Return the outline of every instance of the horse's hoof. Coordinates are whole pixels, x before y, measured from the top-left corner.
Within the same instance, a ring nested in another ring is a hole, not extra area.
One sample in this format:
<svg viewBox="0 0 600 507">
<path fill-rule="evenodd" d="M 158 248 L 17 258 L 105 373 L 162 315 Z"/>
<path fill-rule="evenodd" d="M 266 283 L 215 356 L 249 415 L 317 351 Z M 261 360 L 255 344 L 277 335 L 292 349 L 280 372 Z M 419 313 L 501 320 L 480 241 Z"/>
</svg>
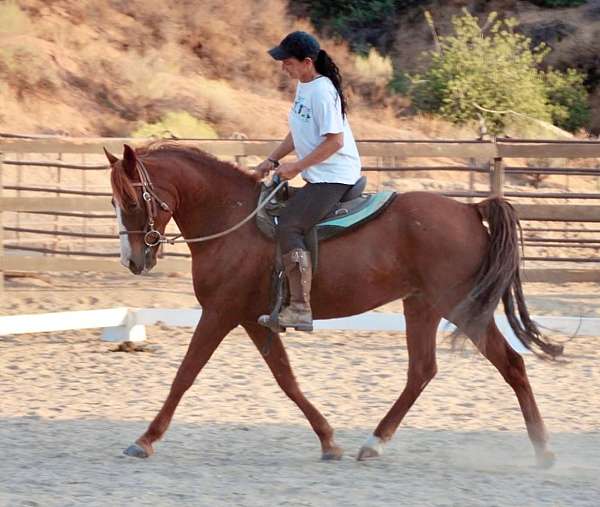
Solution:
<svg viewBox="0 0 600 507">
<path fill-rule="evenodd" d="M 359 461 L 364 461 L 366 460 L 378 458 L 381 454 L 376 450 L 370 447 L 364 446 L 360 449 L 357 459 Z"/>
<path fill-rule="evenodd" d="M 330 461 L 339 460 L 342 458 L 343 454 L 343 449 L 337 446 L 335 446 L 325 451 L 323 451 L 321 460 L 325 461 Z"/>
<path fill-rule="evenodd" d="M 384 440 L 377 436 L 373 435 L 370 435 L 360 450 L 356 460 L 360 461 L 377 458 L 383 454 L 385 444 Z"/>
<path fill-rule="evenodd" d="M 130 445 L 127 449 L 123 451 L 124 454 L 132 457 L 141 458 L 147 458 L 153 453 L 149 452 L 137 443 L 133 443 L 135 444 Z"/>
<path fill-rule="evenodd" d="M 552 467 L 556 461 L 556 457 L 554 453 L 548 450 L 546 450 L 536 455 L 536 459 L 537 463 L 537 467 L 543 469 L 548 469 Z"/>
</svg>

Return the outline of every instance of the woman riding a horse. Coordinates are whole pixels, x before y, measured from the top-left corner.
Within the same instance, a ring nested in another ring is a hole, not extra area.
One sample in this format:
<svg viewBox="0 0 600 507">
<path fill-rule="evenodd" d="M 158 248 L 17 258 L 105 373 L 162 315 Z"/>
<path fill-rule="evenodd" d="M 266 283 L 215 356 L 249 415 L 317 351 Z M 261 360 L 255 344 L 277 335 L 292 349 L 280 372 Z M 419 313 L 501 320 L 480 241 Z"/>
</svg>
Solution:
<svg viewBox="0 0 600 507">
<path fill-rule="evenodd" d="M 298 80 L 294 102 L 289 114 L 289 132 L 283 141 L 256 169 L 261 178 L 273 169 L 282 180 L 288 180 L 300 174 L 306 183 L 287 203 L 279 218 L 277 236 L 290 291 L 290 303 L 280 311 L 277 322 L 270 322 L 268 315 L 259 320 L 269 327 L 280 328 L 291 327 L 303 331 L 312 331 L 312 314 L 310 304 L 310 294 L 312 282 L 312 265 L 310 253 L 305 243 L 305 234 L 327 214 L 360 177 L 360 157 L 346 115 L 347 104 L 341 85 L 341 77 L 338 68 L 314 37 L 306 32 L 296 31 L 286 36 L 279 45 L 268 51 L 274 59 L 282 62 L 282 69 L 292 78 Z M 279 164 L 279 160 L 295 150 L 299 161 Z"/>
</svg>

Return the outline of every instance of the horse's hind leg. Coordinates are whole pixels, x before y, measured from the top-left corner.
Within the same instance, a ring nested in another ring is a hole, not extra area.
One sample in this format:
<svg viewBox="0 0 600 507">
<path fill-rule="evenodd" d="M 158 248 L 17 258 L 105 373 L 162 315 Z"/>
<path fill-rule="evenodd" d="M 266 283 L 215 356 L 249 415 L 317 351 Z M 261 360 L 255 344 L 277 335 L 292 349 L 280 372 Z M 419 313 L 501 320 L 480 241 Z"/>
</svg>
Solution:
<svg viewBox="0 0 600 507">
<path fill-rule="evenodd" d="M 324 416 L 306 399 L 299 386 L 292 371 L 288 357 L 283 344 L 278 334 L 272 333 L 269 329 L 254 323 L 245 323 L 243 326 L 252 340 L 258 348 L 280 387 L 291 400 L 295 402 L 306 417 L 320 440 L 322 448 L 322 458 L 326 460 L 340 459 L 343 453 L 342 449 L 335 444 L 333 436 L 334 432 Z M 265 345 L 268 351 L 263 353 Z"/>
<path fill-rule="evenodd" d="M 488 327 L 486 344 L 482 351 L 483 355 L 496 367 L 506 381 L 513 389 L 518 399 L 530 439 L 534 447 L 538 464 L 542 467 L 550 467 L 554 462 L 554 454 L 547 449 L 547 434 L 544 423 L 537 406 L 531 386 L 529 382 L 523 358 L 512 349 L 494 323 Z"/>
<path fill-rule="evenodd" d="M 409 362 L 407 383 L 401 395 L 360 450 L 357 459 L 361 460 L 376 457 L 382 453 L 384 444 L 391 439 L 401 421 L 426 386 L 433 378 L 437 371 L 435 350 L 436 346 L 436 333 L 441 317 L 422 297 L 412 297 L 404 300 L 404 312 L 406 320 L 406 334 Z"/>
</svg>

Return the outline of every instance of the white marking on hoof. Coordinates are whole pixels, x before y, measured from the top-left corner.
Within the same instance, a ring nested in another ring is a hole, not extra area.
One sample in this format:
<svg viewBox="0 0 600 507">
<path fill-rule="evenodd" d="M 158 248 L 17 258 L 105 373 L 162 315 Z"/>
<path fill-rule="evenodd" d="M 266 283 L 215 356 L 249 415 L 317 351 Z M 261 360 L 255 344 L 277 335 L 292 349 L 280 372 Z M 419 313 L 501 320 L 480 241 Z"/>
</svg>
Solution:
<svg viewBox="0 0 600 507">
<path fill-rule="evenodd" d="M 378 437 L 374 435 L 370 435 L 366 441 L 361 448 L 357 457 L 358 460 L 364 460 L 377 457 L 383 454 L 385 444 L 383 440 Z"/>
<path fill-rule="evenodd" d="M 545 450 L 536 455 L 536 459 L 538 468 L 547 469 L 552 467 L 556 461 L 556 457 L 554 453 L 548 450 Z"/>
</svg>

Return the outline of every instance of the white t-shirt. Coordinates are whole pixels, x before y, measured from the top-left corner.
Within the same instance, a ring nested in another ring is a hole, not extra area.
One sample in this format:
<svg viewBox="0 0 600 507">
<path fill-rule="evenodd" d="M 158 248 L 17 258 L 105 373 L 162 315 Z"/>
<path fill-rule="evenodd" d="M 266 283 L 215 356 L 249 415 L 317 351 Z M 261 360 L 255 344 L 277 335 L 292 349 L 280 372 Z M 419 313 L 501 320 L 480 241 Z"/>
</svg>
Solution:
<svg viewBox="0 0 600 507">
<path fill-rule="evenodd" d="M 301 160 L 309 154 L 326 139 L 325 134 L 343 133 L 344 146 L 338 151 L 325 160 L 302 171 L 302 178 L 311 183 L 335 183 L 354 184 L 360 177 L 361 165 L 359 155 L 354 138 L 347 119 L 342 119 L 341 106 L 341 100 L 337 91 L 330 79 L 325 76 L 321 76 L 309 82 L 298 82 L 294 103 L 289 114 L 289 125 L 296 153 Z"/>
</svg>

